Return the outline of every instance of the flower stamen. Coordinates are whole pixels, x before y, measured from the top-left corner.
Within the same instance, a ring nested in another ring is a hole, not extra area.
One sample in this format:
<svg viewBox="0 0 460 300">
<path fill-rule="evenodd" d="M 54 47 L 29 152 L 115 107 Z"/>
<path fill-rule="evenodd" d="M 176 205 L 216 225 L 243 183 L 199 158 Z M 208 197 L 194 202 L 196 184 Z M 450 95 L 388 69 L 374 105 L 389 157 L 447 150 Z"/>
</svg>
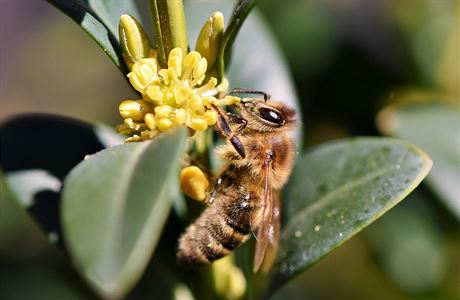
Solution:
<svg viewBox="0 0 460 300">
<path fill-rule="evenodd" d="M 236 104 L 240 98 L 228 96 L 222 99 L 216 98 L 220 93 L 225 92 L 229 84 L 225 80 L 221 85 L 217 85 L 217 79 L 210 77 L 206 82 L 207 60 L 194 50 L 184 56 L 181 48 L 176 48 L 170 51 L 167 63 L 168 67 L 162 69 L 159 65 L 154 50 L 151 56 L 139 60 L 134 63 L 131 71 L 128 75 L 129 80 L 133 87 L 142 94 L 142 100 L 126 100 L 120 103 L 119 108 L 120 114 L 124 120 L 124 124 L 118 126 L 117 130 L 121 133 L 131 135 L 127 142 L 139 141 L 153 138 L 161 132 L 166 131 L 176 126 L 186 126 L 195 131 L 203 131 L 217 122 L 217 115 L 211 104 L 218 106 Z"/>
</svg>

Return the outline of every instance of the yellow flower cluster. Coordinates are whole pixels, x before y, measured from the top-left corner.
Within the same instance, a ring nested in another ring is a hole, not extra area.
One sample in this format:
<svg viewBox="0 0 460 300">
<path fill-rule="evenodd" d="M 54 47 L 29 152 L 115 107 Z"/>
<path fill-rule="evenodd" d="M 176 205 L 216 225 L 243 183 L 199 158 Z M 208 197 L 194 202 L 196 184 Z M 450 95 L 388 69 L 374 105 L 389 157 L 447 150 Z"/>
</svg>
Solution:
<svg viewBox="0 0 460 300">
<path fill-rule="evenodd" d="M 124 120 L 123 124 L 119 125 L 117 129 L 120 134 L 132 135 L 125 141 L 130 142 L 151 139 L 161 132 L 179 125 L 186 126 L 196 131 L 203 131 L 217 122 L 217 112 L 212 108 L 211 104 L 218 106 L 236 104 L 241 100 L 237 97 L 227 96 L 218 100 L 218 94 L 225 93 L 229 84 L 225 81 L 217 86 L 217 80 L 212 77 L 205 82 L 207 66 L 207 60 L 194 50 L 183 56 L 182 48 L 175 48 L 169 52 L 167 69 L 161 69 L 154 51 L 152 56 L 135 62 L 128 76 L 131 85 L 142 94 L 142 100 L 124 100 L 119 106 L 120 114 Z"/>
</svg>

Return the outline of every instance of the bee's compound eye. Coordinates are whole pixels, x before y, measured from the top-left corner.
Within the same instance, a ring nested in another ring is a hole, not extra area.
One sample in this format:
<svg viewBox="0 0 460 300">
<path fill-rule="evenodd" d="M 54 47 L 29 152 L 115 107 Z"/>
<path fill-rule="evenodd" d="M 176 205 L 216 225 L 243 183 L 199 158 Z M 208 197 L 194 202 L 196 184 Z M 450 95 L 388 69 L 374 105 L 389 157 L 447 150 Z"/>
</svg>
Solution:
<svg viewBox="0 0 460 300">
<path fill-rule="evenodd" d="M 284 123 L 284 119 L 280 113 L 273 109 L 264 107 L 259 109 L 259 113 L 261 117 L 262 118 L 267 121 L 278 125 L 283 125 Z"/>
</svg>

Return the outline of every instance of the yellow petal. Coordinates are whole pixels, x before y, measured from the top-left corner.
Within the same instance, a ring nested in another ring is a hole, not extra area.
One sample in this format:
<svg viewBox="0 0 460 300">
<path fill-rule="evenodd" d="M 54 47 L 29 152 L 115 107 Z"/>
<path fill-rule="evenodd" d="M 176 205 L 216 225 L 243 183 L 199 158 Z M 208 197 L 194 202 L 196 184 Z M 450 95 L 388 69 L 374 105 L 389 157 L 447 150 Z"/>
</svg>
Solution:
<svg viewBox="0 0 460 300">
<path fill-rule="evenodd" d="M 168 105 L 162 105 L 154 108 L 155 116 L 158 118 L 168 118 L 170 115 L 172 111 L 172 108 Z"/>
<path fill-rule="evenodd" d="M 151 130 L 155 129 L 157 127 L 156 120 L 154 114 L 150 113 L 147 113 L 144 118 L 144 121 L 148 128 Z"/>
<path fill-rule="evenodd" d="M 153 81 L 158 79 L 156 72 L 157 70 L 157 66 L 156 59 L 152 58 L 147 58 L 142 60 L 139 62 L 135 63 L 131 71 L 128 75 L 130 82 L 135 89 L 142 93 L 143 93 L 146 87 Z"/>
<path fill-rule="evenodd" d="M 154 70 L 147 64 L 140 64 L 137 71 L 137 75 L 142 84 L 146 85 L 150 83 L 153 79 L 154 74 Z"/>
<path fill-rule="evenodd" d="M 209 81 L 204 85 L 199 88 L 198 87 L 198 92 L 201 96 L 202 95 L 211 90 L 215 88 L 217 84 L 217 79 L 213 77 L 211 77 Z M 214 94 L 216 93 L 211 93 Z"/>
<path fill-rule="evenodd" d="M 205 112 L 203 116 L 206 121 L 208 125 L 214 125 L 217 121 L 217 119 L 218 115 L 216 111 L 212 110 L 209 110 Z"/>
<path fill-rule="evenodd" d="M 174 89 L 174 93 L 175 101 L 176 105 L 180 107 L 184 105 L 185 104 L 190 93 L 190 89 L 186 87 L 183 87 L 179 86 L 175 88 Z"/>
<path fill-rule="evenodd" d="M 161 131 L 165 131 L 173 127 L 173 123 L 170 119 L 166 118 L 161 118 L 158 122 L 158 129 Z"/>
<path fill-rule="evenodd" d="M 139 78 L 136 73 L 135 73 L 132 72 L 127 75 L 129 79 L 131 85 L 138 91 L 142 93 L 143 93 L 146 86 L 144 84 Z M 134 68 L 137 65 L 134 65 L 133 70 Z"/>
<path fill-rule="evenodd" d="M 187 118 L 186 111 L 183 109 L 176 109 L 175 114 L 175 121 L 176 123 L 181 125 L 185 123 L 186 121 L 186 116 Z"/>
<path fill-rule="evenodd" d="M 163 103 L 164 96 L 162 91 L 161 90 L 160 86 L 156 85 L 150 85 L 146 88 L 145 93 L 145 94 L 153 103 L 158 105 Z"/>
<path fill-rule="evenodd" d="M 171 50 L 168 59 L 168 67 L 174 69 L 177 76 L 180 76 L 181 75 L 182 65 L 183 56 L 182 52 L 182 48 L 178 47 Z"/>
<path fill-rule="evenodd" d="M 182 80 L 192 79 L 189 77 L 191 77 L 193 70 L 200 60 L 201 58 L 201 54 L 195 51 L 190 51 L 186 56 L 183 62 L 183 67 L 181 77 Z"/>
<path fill-rule="evenodd" d="M 192 119 L 190 123 L 190 128 L 191 128 L 197 131 L 203 131 L 207 129 L 208 125 L 205 119 L 197 117 Z"/>
<path fill-rule="evenodd" d="M 207 68 L 207 61 L 205 58 L 201 58 L 193 70 L 193 78 L 195 79 L 203 77 L 205 75 Z"/>
<path fill-rule="evenodd" d="M 175 70 L 172 68 L 168 68 L 170 69 L 161 69 L 158 73 L 162 79 L 164 84 L 167 85 L 173 84 L 173 83 L 177 82 L 178 79 Z"/>
</svg>

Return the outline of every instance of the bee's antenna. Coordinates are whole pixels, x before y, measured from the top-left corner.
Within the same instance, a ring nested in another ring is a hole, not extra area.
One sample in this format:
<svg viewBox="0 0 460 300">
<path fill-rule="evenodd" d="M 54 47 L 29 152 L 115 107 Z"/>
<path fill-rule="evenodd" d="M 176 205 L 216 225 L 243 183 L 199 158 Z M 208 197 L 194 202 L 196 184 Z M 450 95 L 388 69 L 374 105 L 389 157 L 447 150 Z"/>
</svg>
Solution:
<svg viewBox="0 0 460 300">
<path fill-rule="evenodd" d="M 242 88 L 234 88 L 236 89 L 232 89 L 228 94 L 232 95 L 233 94 L 256 94 L 263 95 L 264 100 L 265 102 L 270 99 L 270 95 L 262 91 L 248 89 Z"/>
</svg>

